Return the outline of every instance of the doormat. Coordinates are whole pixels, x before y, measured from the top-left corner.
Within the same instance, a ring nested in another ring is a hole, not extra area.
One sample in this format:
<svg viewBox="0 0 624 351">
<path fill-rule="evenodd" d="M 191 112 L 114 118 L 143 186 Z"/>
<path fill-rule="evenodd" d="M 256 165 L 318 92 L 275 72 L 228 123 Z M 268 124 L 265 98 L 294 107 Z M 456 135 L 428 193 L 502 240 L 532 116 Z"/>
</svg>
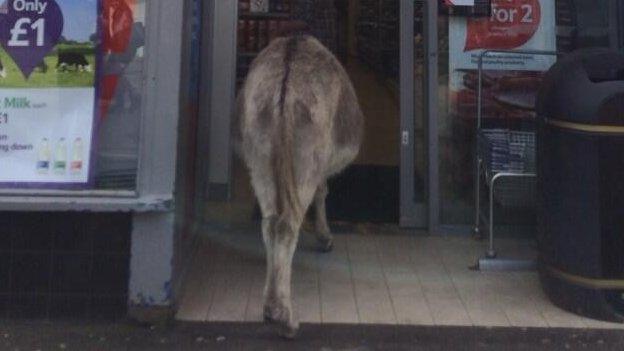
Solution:
<svg viewBox="0 0 624 351">
<path fill-rule="evenodd" d="M 334 221 L 385 223 L 398 223 L 399 219 L 400 184 L 399 166 L 353 165 L 340 174 L 329 180 L 329 192 L 326 202 L 328 220 Z"/>
<path fill-rule="evenodd" d="M 244 350 L 332 351 L 347 350 L 353 351 L 404 350 L 418 351 L 423 350 L 443 351 L 451 350 L 532 351 L 585 350 L 599 351 L 604 350 L 621 350 L 624 343 L 624 331 L 617 330 L 538 328 L 510 328 L 412 326 L 327 324 L 303 324 L 296 340 L 284 340 L 278 337 L 269 326 L 259 323 L 175 323 L 171 326 L 136 326 L 125 324 L 110 324 L 90 325 L 83 323 L 22 323 L 6 323 L 0 326 L 3 347 L 9 350 L 54 350 L 58 349 L 77 350 Z"/>
</svg>

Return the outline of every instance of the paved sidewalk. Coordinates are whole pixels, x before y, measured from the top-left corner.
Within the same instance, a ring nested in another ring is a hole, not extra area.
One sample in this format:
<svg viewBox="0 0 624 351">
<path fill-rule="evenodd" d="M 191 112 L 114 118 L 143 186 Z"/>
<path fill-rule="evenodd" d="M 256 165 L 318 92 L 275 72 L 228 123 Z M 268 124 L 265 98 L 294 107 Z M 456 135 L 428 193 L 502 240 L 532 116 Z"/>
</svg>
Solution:
<svg viewBox="0 0 624 351">
<path fill-rule="evenodd" d="M 118 350 L 229 350 L 295 351 L 302 350 L 326 351 L 421 350 L 523 350 L 532 351 L 549 350 L 622 350 L 624 343 L 624 332 L 617 330 L 533 328 L 436 327 L 426 326 L 356 325 L 303 324 L 299 338 L 293 341 L 282 340 L 274 334 L 270 327 L 259 323 L 180 323 L 167 327 L 143 327 L 121 324 L 87 325 L 83 323 L 71 323 L 0 322 L 0 350 L 79 350 L 83 351 Z"/>
</svg>

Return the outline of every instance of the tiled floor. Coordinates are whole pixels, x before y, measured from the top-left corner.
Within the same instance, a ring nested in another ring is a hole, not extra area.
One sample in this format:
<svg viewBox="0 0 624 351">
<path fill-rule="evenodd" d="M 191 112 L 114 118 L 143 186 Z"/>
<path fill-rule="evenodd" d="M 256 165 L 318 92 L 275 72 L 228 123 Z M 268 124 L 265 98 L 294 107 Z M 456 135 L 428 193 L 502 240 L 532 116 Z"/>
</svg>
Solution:
<svg viewBox="0 0 624 351">
<path fill-rule="evenodd" d="M 364 229 L 357 234 L 336 234 L 335 250 L 328 254 L 316 253 L 312 236 L 303 234 L 296 254 L 293 277 L 296 312 L 302 322 L 321 323 L 403 324 L 416 325 L 452 325 L 599 328 L 624 328 L 624 325 L 606 323 L 577 316 L 561 310 L 550 303 L 542 291 L 536 272 L 479 272 L 468 269 L 483 252 L 485 243 L 462 237 L 433 237 L 420 234 L 399 233 L 395 230 L 377 232 Z M 185 285 L 177 319 L 187 321 L 261 321 L 261 300 L 265 261 L 260 235 L 252 230 L 235 230 L 206 236 L 202 239 Z M 531 255 L 530 242 L 514 239 L 500 239 L 498 245 L 500 254 Z"/>
</svg>

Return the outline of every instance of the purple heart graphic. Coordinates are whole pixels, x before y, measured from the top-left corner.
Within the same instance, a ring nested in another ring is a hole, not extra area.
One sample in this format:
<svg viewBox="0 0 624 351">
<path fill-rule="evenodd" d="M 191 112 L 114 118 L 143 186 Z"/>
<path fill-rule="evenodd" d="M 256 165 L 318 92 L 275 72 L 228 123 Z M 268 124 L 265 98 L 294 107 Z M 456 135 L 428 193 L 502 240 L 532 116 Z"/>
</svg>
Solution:
<svg viewBox="0 0 624 351">
<path fill-rule="evenodd" d="M 63 29 L 64 21 L 62 12 L 55 0 L 7 0 L 0 8 L 0 43 L 5 50 L 13 59 L 27 79 L 35 68 L 56 45 L 60 40 Z"/>
</svg>

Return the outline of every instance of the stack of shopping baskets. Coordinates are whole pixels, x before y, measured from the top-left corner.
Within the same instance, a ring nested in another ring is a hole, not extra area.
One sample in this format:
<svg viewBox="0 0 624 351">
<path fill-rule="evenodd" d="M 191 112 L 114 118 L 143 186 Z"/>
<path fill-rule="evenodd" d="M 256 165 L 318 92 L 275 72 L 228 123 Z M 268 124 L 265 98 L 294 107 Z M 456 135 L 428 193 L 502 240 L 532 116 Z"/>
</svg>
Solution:
<svg viewBox="0 0 624 351">
<path fill-rule="evenodd" d="M 479 129 L 477 135 L 477 165 L 476 190 L 476 217 L 475 232 L 480 235 L 480 224 L 484 219 L 488 225 L 489 243 L 485 258 L 480 260 L 478 264 L 479 269 L 515 269 L 532 267 L 535 262 L 518 260 L 494 260 L 497 256 L 494 246 L 494 222 L 495 207 L 534 208 L 536 200 L 536 190 L 535 133 L 502 129 Z M 482 214 L 480 205 L 482 187 L 481 182 L 484 178 L 489 197 L 488 205 L 489 209 L 488 214 Z"/>
<path fill-rule="evenodd" d="M 478 153 L 477 157 L 480 164 L 480 172 L 479 176 L 484 177 L 488 186 L 492 192 L 492 197 L 496 204 L 506 207 L 520 207 L 525 208 L 534 206 L 536 193 L 535 188 L 535 132 L 516 131 L 505 129 L 480 129 L 478 135 Z"/>
</svg>

